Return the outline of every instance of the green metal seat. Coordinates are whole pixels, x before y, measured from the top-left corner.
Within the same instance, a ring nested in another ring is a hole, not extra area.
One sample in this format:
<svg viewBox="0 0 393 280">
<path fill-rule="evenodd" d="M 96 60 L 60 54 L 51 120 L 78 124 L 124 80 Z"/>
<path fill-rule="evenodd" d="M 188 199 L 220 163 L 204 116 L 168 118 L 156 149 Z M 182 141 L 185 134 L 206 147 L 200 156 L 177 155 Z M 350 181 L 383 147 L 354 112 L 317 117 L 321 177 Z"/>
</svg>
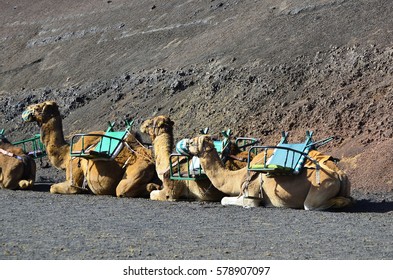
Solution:
<svg viewBox="0 0 393 280">
<path fill-rule="evenodd" d="M 256 138 L 248 137 L 236 137 L 235 142 L 235 144 L 240 151 L 246 151 L 248 147 L 253 146 L 255 146 L 260 140 Z"/>
<path fill-rule="evenodd" d="M 248 162 L 248 170 L 265 173 L 272 175 L 295 175 L 300 173 L 301 171 L 308 153 L 313 146 L 312 137 L 313 132 L 306 131 L 306 140 L 302 143 L 288 143 L 287 140 L 288 133 L 283 132 L 280 143 L 276 146 L 255 146 L 250 149 L 249 154 L 252 153 L 257 154 L 260 149 L 264 151 L 265 155 L 262 162 L 254 163 L 251 165 L 250 155 Z M 268 151 L 273 149 L 273 154 L 268 158 Z"/>
<path fill-rule="evenodd" d="M 193 156 L 189 154 L 188 148 L 186 144 L 186 139 L 181 139 L 176 145 L 176 149 L 177 153 L 171 154 L 169 159 L 170 169 L 170 179 L 175 180 L 197 180 L 206 179 L 207 176 L 200 165 L 198 157 Z M 230 146 L 229 148 L 230 140 L 231 130 L 230 129 L 221 132 L 224 140 L 213 140 L 214 146 L 221 158 L 223 160 L 230 151 Z M 200 131 L 201 134 L 208 134 L 209 128 L 206 128 Z"/>
<path fill-rule="evenodd" d="M 170 163 L 170 178 L 174 180 L 195 180 L 206 179 L 207 177 L 204 171 L 199 162 L 199 158 L 191 155 L 188 150 L 185 139 L 181 139 L 176 145 L 176 153 L 171 154 L 169 159 Z M 230 140 L 231 134 L 232 136 L 232 131 L 230 129 L 221 131 L 222 140 L 213 139 L 213 143 L 215 148 L 219 155 L 224 164 L 230 156 L 232 142 Z M 241 151 L 245 150 L 250 146 L 260 141 L 254 138 L 242 137 L 237 137 L 235 143 Z M 209 131 L 209 127 L 200 130 L 200 134 L 207 135 Z M 179 171 L 182 169 L 184 171 Z"/>
<path fill-rule="evenodd" d="M 175 180 L 196 180 L 207 179 L 207 176 L 199 164 L 199 159 L 196 157 L 192 157 L 188 155 L 180 154 L 171 154 L 169 159 L 170 173 L 170 179 Z M 182 169 L 183 166 L 183 171 Z"/>
<path fill-rule="evenodd" d="M 41 142 L 40 138 L 40 134 L 35 134 L 33 137 L 13 142 L 10 142 L 12 145 L 17 146 L 22 148 L 23 152 L 30 156 L 34 159 L 38 159 L 46 156 L 47 155 L 44 144 Z M 5 135 L 4 134 L 5 130 L 1 128 L 0 132 L 0 136 L 5 139 L 6 139 Z"/>
<path fill-rule="evenodd" d="M 71 144 L 71 157 L 82 157 L 88 159 L 92 159 L 111 160 L 115 159 L 120 152 L 123 148 L 125 139 L 133 123 L 133 121 L 130 122 L 126 121 L 127 126 L 124 131 L 113 131 L 114 123 L 110 123 L 108 128 L 104 134 L 77 134 L 72 137 Z M 90 146 L 85 146 L 86 138 L 91 136 L 101 138 L 97 144 Z M 74 145 L 81 139 L 81 150 L 75 150 Z"/>
</svg>

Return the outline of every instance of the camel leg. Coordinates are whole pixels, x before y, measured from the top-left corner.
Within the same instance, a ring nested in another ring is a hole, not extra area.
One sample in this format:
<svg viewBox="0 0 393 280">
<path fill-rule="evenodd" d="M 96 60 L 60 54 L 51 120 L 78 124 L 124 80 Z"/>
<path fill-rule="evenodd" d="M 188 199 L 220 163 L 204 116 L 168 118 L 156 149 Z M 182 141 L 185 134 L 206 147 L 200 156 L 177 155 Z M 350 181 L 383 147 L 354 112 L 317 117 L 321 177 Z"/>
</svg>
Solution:
<svg viewBox="0 0 393 280">
<path fill-rule="evenodd" d="M 345 205 L 344 201 L 340 199 L 337 199 L 340 191 L 340 181 L 333 179 L 328 179 L 324 181 L 318 186 L 312 185 L 308 193 L 304 203 L 304 210 L 325 210 L 336 206 L 337 209 L 341 205 Z"/>
<path fill-rule="evenodd" d="M 82 193 L 83 191 L 83 189 L 76 187 L 72 186 L 71 182 L 69 181 L 64 181 L 66 182 L 57 183 L 52 185 L 50 189 L 50 193 L 57 194 L 75 194 Z"/>
<path fill-rule="evenodd" d="M 139 180 L 128 179 L 125 179 L 121 180 L 116 189 L 116 196 L 119 197 L 147 197 L 150 195 L 149 194 L 147 190 L 147 185 Z"/>
<path fill-rule="evenodd" d="M 139 164 L 137 163 L 127 168 L 126 172 L 123 179 L 121 180 L 116 189 L 116 193 L 117 197 L 149 197 L 150 191 L 148 190 L 154 187 L 150 184 L 148 184 L 153 178 L 155 171 L 154 166 L 144 162 Z"/>
<path fill-rule="evenodd" d="M 1 172 L 0 180 L 1 182 L 2 188 L 11 189 L 13 190 L 18 189 L 19 185 L 19 179 L 23 176 L 20 174 L 23 174 L 23 168 L 15 168 L 10 171 L 6 170 L 9 172 Z"/>
</svg>

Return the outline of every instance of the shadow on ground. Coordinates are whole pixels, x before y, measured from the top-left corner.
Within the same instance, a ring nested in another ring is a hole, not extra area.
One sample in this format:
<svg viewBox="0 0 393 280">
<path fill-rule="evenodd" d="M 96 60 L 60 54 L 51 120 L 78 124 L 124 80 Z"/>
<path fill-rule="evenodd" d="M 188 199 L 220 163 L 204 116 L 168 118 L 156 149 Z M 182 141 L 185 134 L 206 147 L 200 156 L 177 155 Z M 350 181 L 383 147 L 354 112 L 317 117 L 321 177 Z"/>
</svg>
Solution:
<svg viewBox="0 0 393 280">
<path fill-rule="evenodd" d="M 374 201 L 367 199 L 360 199 L 362 200 L 357 200 L 355 204 L 347 209 L 346 210 L 345 212 L 356 213 L 365 213 L 369 212 L 378 213 L 384 213 L 393 211 L 393 202 L 391 201 L 387 201 L 383 200 L 379 202 Z"/>
</svg>

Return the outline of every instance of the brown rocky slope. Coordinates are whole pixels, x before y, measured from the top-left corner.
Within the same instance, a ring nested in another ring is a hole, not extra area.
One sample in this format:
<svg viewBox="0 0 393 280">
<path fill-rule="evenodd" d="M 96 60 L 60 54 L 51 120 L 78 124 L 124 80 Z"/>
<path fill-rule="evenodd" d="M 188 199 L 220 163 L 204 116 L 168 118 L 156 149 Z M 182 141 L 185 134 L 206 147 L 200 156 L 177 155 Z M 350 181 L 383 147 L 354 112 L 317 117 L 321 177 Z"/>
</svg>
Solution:
<svg viewBox="0 0 393 280">
<path fill-rule="evenodd" d="M 320 149 L 342 159 L 340 163 L 350 177 L 354 189 L 365 192 L 393 192 L 392 142 L 393 122 L 391 111 L 393 104 L 393 17 L 393 2 L 386 0 L 323 0 L 253 1 L 249 0 L 161 1 L 92 0 L 86 1 L 38 1 L 17 0 L 0 2 L 0 128 L 5 128 L 9 138 L 15 140 L 37 132 L 38 127 L 22 123 L 21 114 L 27 105 L 46 100 L 56 100 L 61 108 L 66 136 L 74 133 L 105 128 L 108 121 L 136 118 L 136 128 L 144 119 L 157 114 L 168 114 L 175 122 L 175 135 L 178 139 L 195 135 L 202 128 L 208 126 L 216 132 L 230 127 L 237 136 L 255 136 L 268 145 L 278 143 L 282 130 L 290 131 L 291 141 L 302 141 L 306 130 L 314 130 L 316 140 L 336 135 L 336 140 Z"/>
</svg>

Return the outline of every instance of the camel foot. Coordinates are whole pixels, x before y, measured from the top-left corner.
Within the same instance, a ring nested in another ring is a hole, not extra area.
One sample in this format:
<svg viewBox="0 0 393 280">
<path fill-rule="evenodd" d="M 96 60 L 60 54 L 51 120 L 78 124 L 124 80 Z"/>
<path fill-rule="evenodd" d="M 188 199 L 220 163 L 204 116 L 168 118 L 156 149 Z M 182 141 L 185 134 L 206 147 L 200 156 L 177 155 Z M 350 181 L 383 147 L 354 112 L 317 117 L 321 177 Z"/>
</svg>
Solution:
<svg viewBox="0 0 393 280">
<path fill-rule="evenodd" d="M 149 193 L 150 193 L 155 190 L 160 190 L 161 188 L 161 186 L 157 184 L 153 183 L 148 183 L 146 188 Z"/>
<path fill-rule="evenodd" d="M 74 187 L 70 182 L 66 181 L 61 183 L 53 184 L 50 189 L 50 193 L 55 194 L 74 194 L 83 193 L 83 190 L 80 188 Z"/>
<path fill-rule="evenodd" d="M 169 200 L 167 196 L 166 197 L 166 192 L 163 190 L 153 190 L 150 194 L 150 198 L 151 200 L 162 201 L 167 201 Z"/>
<path fill-rule="evenodd" d="M 31 180 L 20 180 L 18 184 L 21 189 L 25 189 L 29 188 L 33 186 L 33 181 Z"/>
<path fill-rule="evenodd" d="M 338 209 L 348 207 L 354 204 L 355 200 L 351 197 L 344 197 L 340 196 L 328 200 L 327 202 L 321 205 L 305 204 L 304 207 L 305 210 L 313 211 L 317 211 L 331 209 Z"/>
<path fill-rule="evenodd" d="M 257 207 L 261 205 L 262 201 L 262 199 L 258 198 L 245 197 L 242 195 L 243 196 L 235 197 L 226 197 L 222 198 L 221 203 L 223 206 L 230 205 L 241 206 L 246 208 L 253 207 Z"/>
<path fill-rule="evenodd" d="M 355 203 L 355 200 L 351 197 L 337 197 L 333 200 L 334 202 L 332 208 L 343 208 L 351 206 Z"/>
</svg>

